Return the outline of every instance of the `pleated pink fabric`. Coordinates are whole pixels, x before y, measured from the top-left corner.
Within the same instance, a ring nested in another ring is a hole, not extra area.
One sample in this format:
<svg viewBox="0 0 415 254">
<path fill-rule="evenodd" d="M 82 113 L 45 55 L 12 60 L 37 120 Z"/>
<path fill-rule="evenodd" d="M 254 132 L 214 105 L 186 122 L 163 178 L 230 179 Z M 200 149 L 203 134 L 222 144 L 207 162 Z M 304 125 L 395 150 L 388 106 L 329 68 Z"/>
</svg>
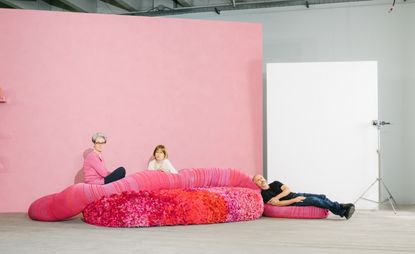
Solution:
<svg viewBox="0 0 415 254">
<path fill-rule="evenodd" d="M 206 187 L 243 187 L 253 189 L 259 191 L 258 187 L 253 183 L 250 176 L 243 172 L 237 169 L 205 168 L 196 168 L 192 169 L 181 169 L 178 174 L 174 174 L 151 170 L 140 171 L 125 178 L 115 182 L 105 185 L 96 185 L 80 183 L 70 186 L 61 192 L 45 196 L 33 202 L 29 207 L 28 214 L 31 219 L 43 221 L 58 221 L 68 219 L 82 212 L 87 205 L 105 196 L 126 191 L 173 189 L 184 189 Z"/>
<path fill-rule="evenodd" d="M 263 215 L 268 217 L 283 218 L 288 218 L 311 219 L 318 219 L 327 218 L 329 213 L 327 209 L 324 209 L 312 206 L 276 206 L 265 204 L 264 209 Z"/>
</svg>

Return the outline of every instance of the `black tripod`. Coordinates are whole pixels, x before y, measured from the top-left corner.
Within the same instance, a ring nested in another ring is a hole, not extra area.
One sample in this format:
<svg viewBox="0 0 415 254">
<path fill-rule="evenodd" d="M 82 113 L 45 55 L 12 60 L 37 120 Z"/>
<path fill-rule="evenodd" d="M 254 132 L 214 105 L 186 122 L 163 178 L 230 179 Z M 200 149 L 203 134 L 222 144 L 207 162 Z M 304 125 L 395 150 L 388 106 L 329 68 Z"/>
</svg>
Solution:
<svg viewBox="0 0 415 254">
<path fill-rule="evenodd" d="M 381 153 L 380 134 L 381 126 L 388 125 L 391 123 L 383 121 L 373 120 L 372 122 L 373 126 L 377 126 L 378 138 L 378 147 L 377 151 L 378 157 L 378 177 L 362 194 L 354 203 L 358 202 L 361 199 L 365 200 L 379 204 L 382 204 L 386 202 L 389 202 L 395 214 L 396 214 L 396 210 L 397 204 L 391 193 L 384 182 L 381 176 Z M 379 193 L 379 201 L 368 199 L 364 197 L 366 194 L 376 183 L 378 183 Z M 382 185 L 386 191 L 388 196 L 382 202 L 381 199 L 381 189 Z"/>
</svg>

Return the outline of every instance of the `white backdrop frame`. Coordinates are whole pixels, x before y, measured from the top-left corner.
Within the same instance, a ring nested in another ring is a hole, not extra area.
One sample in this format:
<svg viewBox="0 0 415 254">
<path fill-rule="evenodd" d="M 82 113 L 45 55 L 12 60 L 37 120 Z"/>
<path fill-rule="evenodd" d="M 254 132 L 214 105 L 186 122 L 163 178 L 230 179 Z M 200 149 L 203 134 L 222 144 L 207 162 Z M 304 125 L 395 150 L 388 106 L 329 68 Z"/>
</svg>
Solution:
<svg viewBox="0 0 415 254">
<path fill-rule="evenodd" d="M 372 126 L 372 121 L 378 118 L 377 61 L 361 61 L 353 62 L 267 63 L 267 174 L 269 182 L 278 180 L 286 184 L 295 192 L 324 193 L 330 198 L 342 202 L 354 202 L 365 189 L 378 177 L 377 146 L 377 133 L 376 128 Z M 365 196 L 373 200 L 379 200 L 379 191 L 377 185 Z M 359 202 L 357 208 L 370 209 L 378 206 L 369 202 Z"/>
</svg>

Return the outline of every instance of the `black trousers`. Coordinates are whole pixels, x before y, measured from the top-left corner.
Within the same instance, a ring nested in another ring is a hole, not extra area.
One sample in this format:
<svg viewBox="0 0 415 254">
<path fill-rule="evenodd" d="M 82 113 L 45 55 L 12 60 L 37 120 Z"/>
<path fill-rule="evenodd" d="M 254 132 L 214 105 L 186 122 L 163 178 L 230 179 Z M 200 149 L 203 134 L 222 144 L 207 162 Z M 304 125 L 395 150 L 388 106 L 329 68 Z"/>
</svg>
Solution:
<svg viewBox="0 0 415 254">
<path fill-rule="evenodd" d="M 126 173 L 126 171 L 124 167 L 118 167 L 118 168 L 114 170 L 114 171 L 104 178 L 104 184 L 107 184 L 121 179 L 125 177 Z"/>
</svg>

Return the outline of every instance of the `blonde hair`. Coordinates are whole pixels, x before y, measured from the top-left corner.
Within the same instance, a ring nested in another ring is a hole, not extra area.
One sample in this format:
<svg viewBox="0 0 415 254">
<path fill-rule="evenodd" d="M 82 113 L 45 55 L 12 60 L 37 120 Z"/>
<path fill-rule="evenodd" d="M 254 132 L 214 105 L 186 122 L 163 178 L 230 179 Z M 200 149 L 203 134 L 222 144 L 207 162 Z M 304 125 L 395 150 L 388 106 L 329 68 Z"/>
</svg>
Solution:
<svg viewBox="0 0 415 254">
<path fill-rule="evenodd" d="M 162 153 L 163 152 L 164 155 L 166 159 L 168 158 L 168 154 L 167 150 L 165 146 L 160 144 L 161 145 L 157 145 L 154 150 L 153 153 L 154 158 L 156 153 L 159 149 Z"/>
</svg>

